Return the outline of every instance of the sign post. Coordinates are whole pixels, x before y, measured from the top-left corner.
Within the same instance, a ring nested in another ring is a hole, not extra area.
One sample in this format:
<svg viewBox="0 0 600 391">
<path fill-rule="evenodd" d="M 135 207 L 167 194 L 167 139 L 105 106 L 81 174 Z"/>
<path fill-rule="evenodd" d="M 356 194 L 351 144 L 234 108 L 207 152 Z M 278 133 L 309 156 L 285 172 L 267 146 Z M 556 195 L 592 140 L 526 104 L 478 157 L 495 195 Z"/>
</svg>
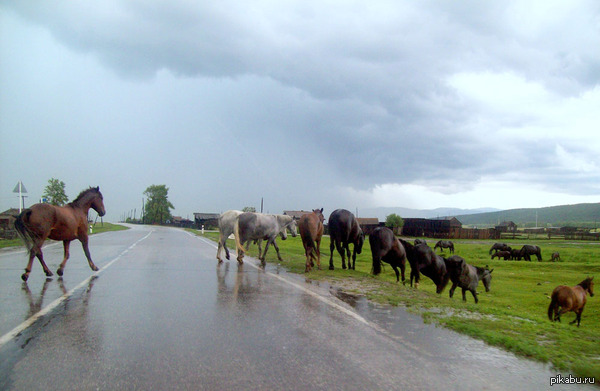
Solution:
<svg viewBox="0 0 600 391">
<path fill-rule="evenodd" d="M 26 197 L 21 194 L 26 193 L 27 193 L 27 191 L 22 182 L 23 181 L 19 181 L 15 187 L 13 191 L 15 193 L 19 193 L 19 213 L 21 213 L 23 208 L 24 208 L 24 198 Z"/>
</svg>

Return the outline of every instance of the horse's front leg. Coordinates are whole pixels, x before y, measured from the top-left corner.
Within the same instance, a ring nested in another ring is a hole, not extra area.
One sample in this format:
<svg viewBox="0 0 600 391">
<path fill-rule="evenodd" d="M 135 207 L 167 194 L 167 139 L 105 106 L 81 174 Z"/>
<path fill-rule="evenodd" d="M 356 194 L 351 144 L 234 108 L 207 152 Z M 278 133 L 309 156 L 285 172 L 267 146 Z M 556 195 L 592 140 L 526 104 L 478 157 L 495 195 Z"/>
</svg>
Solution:
<svg viewBox="0 0 600 391">
<path fill-rule="evenodd" d="M 273 246 L 276 250 L 277 255 L 278 259 L 280 262 L 283 261 L 282 256 L 281 258 L 279 248 L 275 240 L 273 240 Z"/>
<path fill-rule="evenodd" d="M 463 288 L 462 289 L 462 295 L 463 301 L 467 302 L 466 301 L 466 293 L 467 289 Z"/>
<path fill-rule="evenodd" d="M 99 269 L 94 263 L 91 258 L 91 257 L 88 245 L 88 240 L 87 236 L 82 239 L 80 239 L 82 246 L 90 267 L 93 271 L 98 271 Z"/>
<path fill-rule="evenodd" d="M 478 301 L 478 296 L 476 290 L 472 289 L 474 290 L 470 290 L 473 296 L 474 300 L 477 305 Z"/>
<path fill-rule="evenodd" d="M 357 255 L 355 245 L 353 246 L 352 257 L 352 266 L 350 266 L 350 251 L 348 247 L 348 255 L 349 259 L 348 264 L 349 262 L 349 269 L 355 270 L 355 266 L 356 256 Z"/>
<path fill-rule="evenodd" d="M 457 286 L 457 284 L 455 283 L 453 283 L 452 286 L 449 291 L 449 297 L 452 298 L 455 290 Z"/>
</svg>

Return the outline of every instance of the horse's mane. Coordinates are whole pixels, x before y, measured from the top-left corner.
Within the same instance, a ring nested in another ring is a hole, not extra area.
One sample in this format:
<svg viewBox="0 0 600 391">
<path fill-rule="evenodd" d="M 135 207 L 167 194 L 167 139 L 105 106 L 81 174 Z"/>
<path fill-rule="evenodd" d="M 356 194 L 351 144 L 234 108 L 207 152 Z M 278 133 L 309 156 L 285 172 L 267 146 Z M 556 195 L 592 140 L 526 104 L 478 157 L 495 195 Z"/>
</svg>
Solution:
<svg viewBox="0 0 600 391">
<path fill-rule="evenodd" d="M 100 187 L 89 187 L 89 188 L 82 191 L 80 193 L 70 204 L 73 205 L 78 205 L 88 194 L 92 192 L 96 193 L 100 193 L 99 188 Z"/>
</svg>

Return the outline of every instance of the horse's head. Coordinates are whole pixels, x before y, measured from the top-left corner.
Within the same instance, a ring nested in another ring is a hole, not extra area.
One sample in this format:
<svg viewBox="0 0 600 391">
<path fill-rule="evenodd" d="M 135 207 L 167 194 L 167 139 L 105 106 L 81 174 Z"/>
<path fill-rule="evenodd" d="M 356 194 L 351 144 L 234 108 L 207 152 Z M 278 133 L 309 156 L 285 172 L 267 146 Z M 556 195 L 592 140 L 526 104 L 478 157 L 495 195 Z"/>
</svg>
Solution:
<svg viewBox="0 0 600 391">
<path fill-rule="evenodd" d="M 297 222 L 296 218 L 292 218 L 292 220 L 290 224 L 288 225 L 288 229 L 290 230 L 292 237 L 296 237 L 297 235 Z"/>
<path fill-rule="evenodd" d="M 323 223 L 325 219 L 323 213 L 323 208 L 319 209 L 314 209 L 313 212 L 314 213 L 318 216 L 320 222 Z"/>
<path fill-rule="evenodd" d="M 589 281 L 587 290 L 592 298 L 594 295 L 593 288 L 594 284 L 593 281 L 593 277 L 590 277 L 586 280 Z"/>
<path fill-rule="evenodd" d="M 357 242 L 355 245 L 355 249 L 357 254 L 361 254 L 363 245 L 365 240 L 365 236 L 364 232 L 361 231 L 357 240 Z"/>
<path fill-rule="evenodd" d="M 94 196 L 91 203 L 91 208 L 95 210 L 98 214 L 100 216 L 104 216 L 106 212 L 105 213 L 105 208 L 103 202 L 103 196 L 100 191 L 98 186 L 97 188 L 93 188 Z"/>
<path fill-rule="evenodd" d="M 491 272 L 492 273 L 494 269 L 489 270 L 486 265 L 486 267 L 483 272 L 481 279 L 485 288 L 486 292 L 489 292 L 490 290 L 492 276 Z"/>
</svg>

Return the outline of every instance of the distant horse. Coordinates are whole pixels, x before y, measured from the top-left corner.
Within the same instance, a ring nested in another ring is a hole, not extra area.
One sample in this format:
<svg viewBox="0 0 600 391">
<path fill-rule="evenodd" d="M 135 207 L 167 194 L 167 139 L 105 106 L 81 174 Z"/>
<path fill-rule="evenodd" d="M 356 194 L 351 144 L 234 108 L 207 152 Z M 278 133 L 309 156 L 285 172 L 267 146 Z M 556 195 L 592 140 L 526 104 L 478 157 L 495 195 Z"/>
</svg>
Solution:
<svg viewBox="0 0 600 391">
<path fill-rule="evenodd" d="M 494 250 L 497 251 L 509 251 L 512 249 L 507 244 L 503 243 L 496 243 L 490 248 L 489 252 L 490 256 Z"/>
<path fill-rule="evenodd" d="M 524 245 L 521 249 L 519 255 L 519 261 L 522 257 L 523 258 L 527 261 L 531 261 L 531 255 L 536 255 L 538 260 L 538 261 L 542 261 L 541 250 L 539 246 L 533 245 Z"/>
<path fill-rule="evenodd" d="M 334 246 L 342 257 L 342 269 L 346 269 L 345 253 L 347 254 L 348 260 L 348 269 L 355 269 L 356 254 L 360 254 L 364 243 L 365 236 L 355 217 L 350 211 L 343 209 L 337 209 L 332 212 L 329 218 L 328 223 L 330 238 L 330 252 L 329 269 L 334 270 L 333 260 Z M 353 244 L 352 259 L 350 257 L 349 243 Z"/>
<path fill-rule="evenodd" d="M 390 264 L 396 274 L 398 283 L 400 274 L 397 268 L 400 268 L 403 282 L 405 284 L 405 278 L 406 252 L 403 245 L 400 242 L 395 236 L 392 230 L 386 227 L 378 227 L 368 236 L 372 254 L 372 264 L 373 274 L 376 275 L 381 272 L 381 263 L 382 261 Z"/>
<path fill-rule="evenodd" d="M 511 251 L 498 251 L 493 254 L 492 253 L 491 259 L 493 260 L 496 256 L 498 259 L 503 258 L 504 260 L 508 260 L 511 259 Z"/>
<path fill-rule="evenodd" d="M 440 248 L 440 251 L 444 252 L 443 251 L 444 248 L 449 248 L 450 253 L 454 253 L 454 246 L 453 242 L 446 240 L 439 240 L 434 247 L 434 251 L 438 248 Z"/>
<path fill-rule="evenodd" d="M 511 255 L 510 259 L 513 260 L 519 260 L 520 258 L 520 249 L 510 249 Z"/>
<path fill-rule="evenodd" d="M 297 221 L 290 216 L 286 215 L 274 215 L 249 212 L 245 212 L 239 215 L 234 226 L 234 234 L 238 253 L 237 260 L 242 265 L 244 255 L 246 250 L 243 248 L 242 244 L 250 240 L 267 240 L 263 254 L 259 246 L 259 258 L 264 266 L 266 254 L 270 245 L 274 246 L 276 250 L 278 259 L 283 261 L 280 255 L 279 248 L 276 243 L 276 238 L 279 234 L 283 240 L 287 239 L 287 230 L 289 229 L 293 237 L 297 237 Z"/>
<path fill-rule="evenodd" d="M 63 241 L 64 257 L 57 271 L 58 276 L 63 276 L 64 268 L 69 257 L 69 247 L 72 240 L 78 239 L 81 243 L 90 267 L 94 272 L 98 270 L 91 258 L 88 246 L 88 212 L 91 207 L 101 216 L 105 216 L 105 208 L 103 202 L 103 197 L 98 187 L 90 187 L 89 189 L 82 191 L 74 201 L 64 206 L 56 206 L 44 203 L 35 204 L 29 208 L 24 210 L 16 217 L 15 228 L 28 250 L 29 258 L 25 273 L 20 277 L 27 282 L 32 266 L 33 258 L 37 256 L 47 277 L 53 275 L 46 265 L 43 258 L 42 247 L 46 239 L 58 240 Z"/>
<path fill-rule="evenodd" d="M 572 287 L 562 285 L 555 288 L 552 293 L 551 298 L 551 302 L 548 308 L 548 318 L 552 321 L 560 321 L 560 315 L 567 312 L 572 311 L 576 313 L 576 319 L 569 323 L 573 325 L 576 321 L 578 327 L 580 326 L 581 316 L 582 313 L 587 300 L 586 293 L 589 293 L 592 298 L 594 296 L 593 287 L 593 277 L 588 277 L 576 286 Z"/>
<path fill-rule="evenodd" d="M 477 267 L 466 263 L 466 262 L 462 257 L 454 255 L 445 260 L 452 285 L 449 292 L 449 296 L 451 299 L 457 286 L 462 287 L 462 293 L 463 301 L 466 301 L 466 291 L 470 291 L 474 297 L 475 303 L 478 303 L 478 298 L 476 289 L 480 280 L 483 282 L 486 292 L 489 292 L 491 283 L 493 269 Z"/>
<path fill-rule="evenodd" d="M 561 261 L 559 252 L 553 252 L 551 256 L 551 260 L 552 262 L 557 261 Z"/>
<path fill-rule="evenodd" d="M 415 283 L 415 287 L 418 287 L 420 279 L 420 273 L 432 279 L 436 286 L 436 291 L 438 294 L 442 292 L 449 280 L 445 263 L 443 258 L 435 253 L 429 246 L 421 244 L 415 246 L 405 240 L 399 239 L 399 240 L 405 249 L 408 261 L 411 266 L 411 274 L 410 279 L 412 287 L 414 277 Z"/>
<path fill-rule="evenodd" d="M 314 209 L 311 213 L 307 213 L 301 216 L 298 222 L 298 227 L 305 251 L 306 259 L 305 272 L 309 272 L 314 265 L 313 259 L 316 259 L 317 263 L 317 268 L 321 270 L 320 261 L 320 244 L 324 229 L 323 222 L 324 223 L 323 208 L 319 209 Z"/>
</svg>

